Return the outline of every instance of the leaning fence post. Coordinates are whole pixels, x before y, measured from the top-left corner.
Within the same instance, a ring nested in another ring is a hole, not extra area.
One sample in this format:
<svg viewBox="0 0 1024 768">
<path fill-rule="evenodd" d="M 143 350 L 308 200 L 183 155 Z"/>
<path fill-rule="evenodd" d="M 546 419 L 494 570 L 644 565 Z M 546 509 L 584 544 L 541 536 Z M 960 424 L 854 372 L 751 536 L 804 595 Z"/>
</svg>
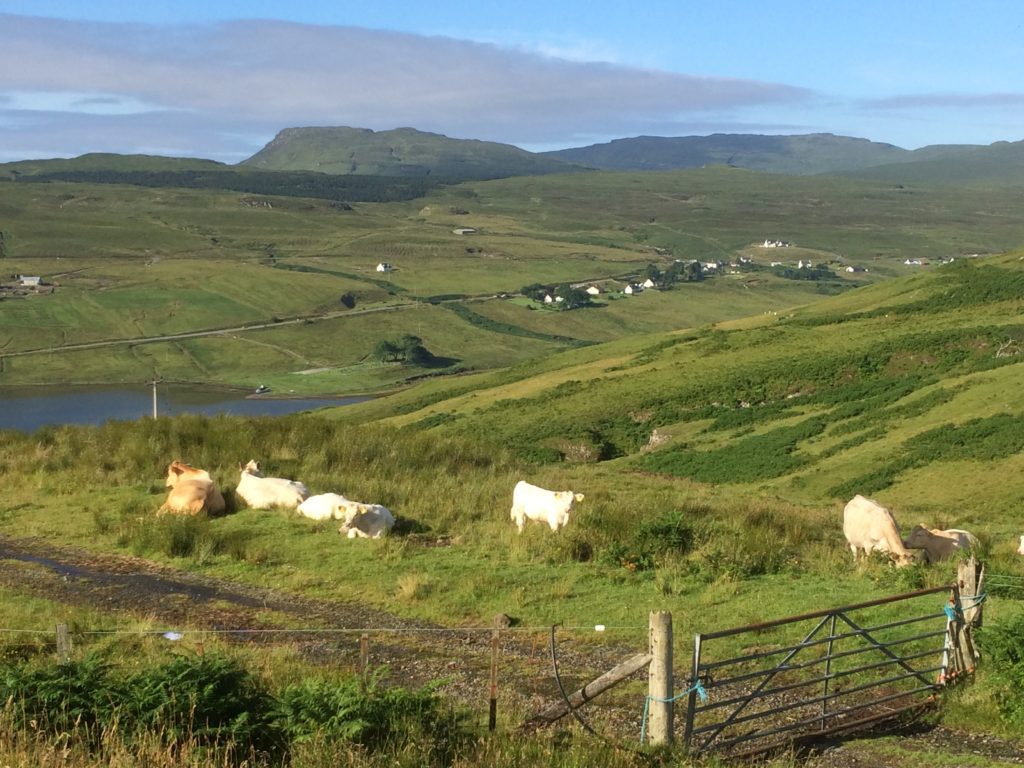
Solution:
<svg viewBox="0 0 1024 768">
<path fill-rule="evenodd" d="M 649 669 L 649 727 L 648 731 L 650 744 L 671 744 L 673 735 L 674 696 L 672 622 L 671 613 L 666 611 L 650 612 L 649 621 L 649 650 L 652 657 Z"/>
<path fill-rule="evenodd" d="M 66 663 L 70 661 L 72 646 L 71 638 L 68 625 L 64 622 L 56 624 L 56 650 L 58 658 L 61 663 Z"/>
</svg>

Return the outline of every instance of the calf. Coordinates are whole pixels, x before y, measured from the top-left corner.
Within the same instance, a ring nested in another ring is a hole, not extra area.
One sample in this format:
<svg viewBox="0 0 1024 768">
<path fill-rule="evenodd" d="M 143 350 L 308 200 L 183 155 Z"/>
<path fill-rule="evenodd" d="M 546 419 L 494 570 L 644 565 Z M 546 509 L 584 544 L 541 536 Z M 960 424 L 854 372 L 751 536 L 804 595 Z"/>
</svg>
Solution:
<svg viewBox="0 0 1024 768">
<path fill-rule="evenodd" d="M 941 530 L 928 528 L 921 523 L 912 529 L 905 542 L 907 547 L 917 549 L 924 549 L 927 562 L 936 562 L 949 558 L 960 550 L 969 551 L 979 547 L 979 541 L 974 535 L 966 531 L 958 529 Z"/>
<path fill-rule="evenodd" d="M 527 519 L 548 523 L 551 530 L 555 531 L 566 524 L 574 504 L 584 500 L 584 494 L 571 491 L 551 491 L 530 484 L 521 480 L 514 487 L 511 518 L 516 524 L 518 531 L 522 533 Z"/>
<path fill-rule="evenodd" d="M 395 522 L 394 517 L 389 509 L 379 504 L 365 504 L 351 501 L 347 501 L 343 506 L 343 523 L 339 529 L 339 533 L 344 534 L 349 538 L 379 538 L 389 532 L 393 527 Z"/>
</svg>

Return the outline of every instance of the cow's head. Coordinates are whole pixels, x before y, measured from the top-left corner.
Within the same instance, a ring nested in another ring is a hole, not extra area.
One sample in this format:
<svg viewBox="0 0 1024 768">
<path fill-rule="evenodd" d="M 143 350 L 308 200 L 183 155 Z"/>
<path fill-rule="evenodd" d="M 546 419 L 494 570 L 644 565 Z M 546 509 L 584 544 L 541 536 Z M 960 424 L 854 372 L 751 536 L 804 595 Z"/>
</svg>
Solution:
<svg viewBox="0 0 1024 768">
<path fill-rule="evenodd" d="M 335 513 L 335 517 L 343 521 L 339 529 L 339 533 L 348 533 L 351 528 L 356 524 L 363 515 L 372 510 L 371 505 L 354 502 L 346 500 L 337 504 Z"/>
<path fill-rule="evenodd" d="M 912 551 L 905 551 L 902 553 L 889 553 L 898 569 L 919 563 L 927 563 L 927 556 L 925 550 L 914 550 Z"/>
<path fill-rule="evenodd" d="M 247 473 L 256 476 L 261 476 L 260 466 L 258 462 L 254 460 L 250 460 L 241 470 L 243 473 Z"/>
<path fill-rule="evenodd" d="M 584 494 L 580 493 L 575 493 L 573 496 L 574 500 L 578 503 L 583 501 L 585 497 Z"/>
<path fill-rule="evenodd" d="M 165 487 L 174 487 L 180 479 L 184 471 L 190 468 L 183 463 L 175 459 L 168 467 L 168 470 Z"/>
<path fill-rule="evenodd" d="M 923 548 L 928 544 L 932 531 L 923 524 L 917 524 L 911 531 L 904 541 L 904 545 L 909 548 Z"/>
</svg>

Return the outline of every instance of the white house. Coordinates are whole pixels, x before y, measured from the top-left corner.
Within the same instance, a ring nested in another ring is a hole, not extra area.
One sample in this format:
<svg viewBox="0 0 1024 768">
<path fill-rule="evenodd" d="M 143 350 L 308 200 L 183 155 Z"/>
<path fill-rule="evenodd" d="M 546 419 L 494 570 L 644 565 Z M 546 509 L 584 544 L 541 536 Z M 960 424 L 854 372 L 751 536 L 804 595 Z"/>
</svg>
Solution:
<svg viewBox="0 0 1024 768">
<path fill-rule="evenodd" d="M 19 275 L 20 285 L 27 287 L 38 287 L 41 283 L 41 277 L 37 276 Z"/>
<path fill-rule="evenodd" d="M 555 298 L 550 294 L 545 294 L 543 300 L 544 304 L 550 304 L 554 302 Z"/>
<path fill-rule="evenodd" d="M 453 230 L 453 233 L 459 235 L 468 235 L 477 233 L 477 229 L 470 227 L 463 227 L 461 228 L 457 228 Z"/>
<path fill-rule="evenodd" d="M 592 285 L 586 288 L 586 293 L 592 296 L 600 295 L 601 290 L 596 286 Z"/>
<path fill-rule="evenodd" d="M 654 288 L 657 284 L 650 278 L 648 278 L 641 284 L 643 288 Z"/>
<path fill-rule="evenodd" d="M 813 263 L 809 260 L 799 260 L 798 265 L 798 269 L 810 269 L 813 267 Z"/>
<path fill-rule="evenodd" d="M 624 286 L 623 293 L 628 295 L 639 294 L 644 289 L 639 285 L 631 283 Z"/>
<path fill-rule="evenodd" d="M 385 273 L 390 272 L 394 269 L 391 264 L 386 262 L 380 262 L 376 267 L 376 271 L 379 273 Z"/>
</svg>

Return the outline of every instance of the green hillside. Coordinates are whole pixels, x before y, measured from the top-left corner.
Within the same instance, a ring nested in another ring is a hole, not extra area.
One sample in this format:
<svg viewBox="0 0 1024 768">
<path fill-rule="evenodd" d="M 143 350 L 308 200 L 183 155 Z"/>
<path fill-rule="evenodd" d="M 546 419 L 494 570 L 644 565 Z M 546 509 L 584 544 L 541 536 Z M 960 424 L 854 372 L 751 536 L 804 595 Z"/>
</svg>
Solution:
<svg viewBox="0 0 1024 768">
<path fill-rule="evenodd" d="M 789 312 L 680 332 L 625 339 L 606 345 L 562 353 L 538 363 L 514 367 L 447 392 L 442 385 L 428 394 L 413 391 L 339 413 L 345 420 L 382 417 L 395 424 L 440 435 L 482 435 L 534 462 L 607 463 L 626 473 L 653 472 L 750 493 L 772 492 L 794 500 L 842 500 L 856 493 L 881 494 L 921 511 L 954 510 L 969 502 L 976 510 L 967 521 L 1001 527 L 999 515 L 1011 509 L 1024 490 L 1020 472 L 1024 435 L 1018 427 L 1024 412 L 1024 396 L 1016 385 L 1024 358 L 1024 252 L 1002 257 L 960 261 L 929 273 L 866 287 Z M 969 476 L 978 483 L 949 482 L 955 476 Z"/>
<path fill-rule="evenodd" d="M 510 145 L 474 140 L 451 139 L 445 136 L 406 128 L 377 132 L 367 129 L 344 127 L 309 127 L 284 129 L 265 147 L 241 165 L 248 167 L 270 170 L 307 170 L 335 174 L 398 176 L 437 176 L 449 179 L 482 179 L 521 175 L 533 175 L 580 170 L 567 163 L 534 154 Z"/>
<path fill-rule="evenodd" d="M 155 370 L 170 380 L 249 387 L 261 383 L 298 394 L 382 391 L 431 377 L 501 368 L 557 350 L 786 310 L 889 277 L 931 270 L 942 261 L 973 253 L 998 253 L 1024 242 L 1024 213 L 1014 197 L 993 188 L 964 195 L 953 186 L 903 186 L 828 177 L 793 177 L 713 168 L 663 173 L 588 173 L 465 182 L 408 202 L 338 204 L 329 200 L 177 188 L 145 188 L 113 184 L 7 182 L 3 193 L 3 274 L 41 275 L 54 291 L 31 296 L 0 292 L 0 384 L 142 381 Z M 520 294 L 528 286 L 593 285 L 600 291 L 589 307 L 565 312 L 539 306 Z M 672 269 L 678 260 L 721 263 L 696 280 L 630 297 L 622 293 L 627 281 Z M 428 368 L 373 360 L 378 342 L 414 335 L 449 366 Z M 763 248 L 766 237 L 790 240 L 787 248 Z M 107 347 L 80 350 L 73 345 L 110 341 Z M 202 337 L 160 340 L 181 333 L 204 333 Z M 375 271 L 381 261 L 393 265 L 387 274 Z M 814 270 L 798 270 L 799 261 L 814 263 Z"/>
<path fill-rule="evenodd" d="M 145 155 L 123 155 L 111 153 L 89 153 L 77 157 L 18 161 L 0 164 L 0 178 L 14 178 L 58 173 L 107 171 L 114 172 L 164 172 L 187 171 L 208 171 L 223 170 L 229 166 L 212 160 Z"/>
<path fill-rule="evenodd" d="M 1013 142 L 999 142 L 983 147 L 947 147 L 936 157 L 930 155 L 927 148 L 915 151 L 914 155 L 923 158 L 896 165 L 886 165 L 854 171 L 849 174 L 866 179 L 908 184 L 988 185 L 1007 186 L 1024 186 L 1024 141 Z"/>
<path fill-rule="evenodd" d="M 606 170 L 678 170 L 719 164 L 771 173 L 806 175 L 856 170 L 879 165 L 905 161 L 912 153 L 890 144 L 829 134 L 785 135 L 714 134 L 707 136 L 668 137 L 645 136 L 620 139 L 607 143 L 542 153 L 548 157 Z"/>
</svg>

